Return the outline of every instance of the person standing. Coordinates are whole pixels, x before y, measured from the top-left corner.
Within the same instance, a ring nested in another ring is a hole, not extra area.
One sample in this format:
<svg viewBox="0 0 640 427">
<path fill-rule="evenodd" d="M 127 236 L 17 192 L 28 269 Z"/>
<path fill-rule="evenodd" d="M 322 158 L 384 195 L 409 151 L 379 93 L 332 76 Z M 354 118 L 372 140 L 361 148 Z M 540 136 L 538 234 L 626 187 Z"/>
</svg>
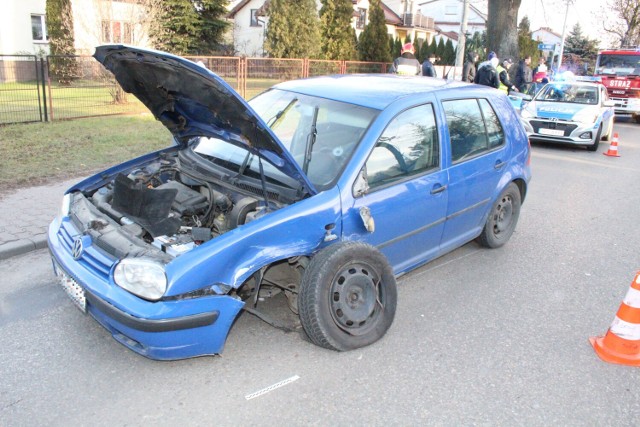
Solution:
<svg viewBox="0 0 640 427">
<path fill-rule="evenodd" d="M 423 63 L 422 66 L 422 76 L 434 77 L 438 77 L 433 63 L 436 61 L 436 57 L 434 53 L 430 53 Z"/>
<path fill-rule="evenodd" d="M 467 61 L 463 64 L 462 77 L 462 81 L 473 83 L 474 81 L 476 73 L 476 63 L 478 59 L 478 53 L 470 51 L 467 54 Z"/>
<path fill-rule="evenodd" d="M 519 61 L 514 80 L 514 83 L 520 92 L 526 92 L 533 79 L 532 78 L 533 75 L 532 70 L 530 67 L 531 61 L 531 56 L 528 56 Z"/>
<path fill-rule="evenodd" d="M 496 88 L 497 90 L 500 85 L 499 77 L 496 68 L 499 63 L 499 60 L 494 52 L 490 52 L 488 56 L 488 60 L 480 64 L 477 71 L 475 76 L 474 83 Z"/>
<path fill-rule="evenodd" d="M 540 56 L 538 66 L 532 71 L 533 77 L 533 81 L 537 82 L 541 82 L 543 78 L 547 77 L 547 71 L 548 71 L 547 67 L 545 63 L 546 62 L 544 58 Z"/>
<path fill-rule="evenodd" d="M 511 91 L 518 91 L 517 87 L 510 81 L 508 72 L 512 65 L 512 60 L 509 58 L 505 58 L 500 65 L 497 66 L 496 69 L 498 73 L 500 84 L 498 88 L 507 94 Z"/>
<path fill-rule="evenodd" d="M 402 47 L 401 56 L 395 59 L 391 67 L 390 72 L 401 75 L 420 75 L 421 71 L 421 67 L 419 62 L 416 58 L 414 54 L 414 47 L 412 43 L 405 43 Z"/>
</svg>

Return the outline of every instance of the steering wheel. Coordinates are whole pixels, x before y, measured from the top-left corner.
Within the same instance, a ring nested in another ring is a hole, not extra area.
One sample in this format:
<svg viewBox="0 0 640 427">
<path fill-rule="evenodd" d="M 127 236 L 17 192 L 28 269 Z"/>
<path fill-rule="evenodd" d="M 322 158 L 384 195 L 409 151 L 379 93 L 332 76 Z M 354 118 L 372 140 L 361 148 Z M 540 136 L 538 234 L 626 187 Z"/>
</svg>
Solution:
<svg viewBox="0 0 640 427">
<path fill-rule="evenodd" d="M 385 148 L 391 152 L 395 159 L 398 163 L 402 172 L 407 174 L 408 170 L 408 167 L 402 154 L 396 147 L 386 142 L 379 142 L 377 146 Z"/>
</svg>

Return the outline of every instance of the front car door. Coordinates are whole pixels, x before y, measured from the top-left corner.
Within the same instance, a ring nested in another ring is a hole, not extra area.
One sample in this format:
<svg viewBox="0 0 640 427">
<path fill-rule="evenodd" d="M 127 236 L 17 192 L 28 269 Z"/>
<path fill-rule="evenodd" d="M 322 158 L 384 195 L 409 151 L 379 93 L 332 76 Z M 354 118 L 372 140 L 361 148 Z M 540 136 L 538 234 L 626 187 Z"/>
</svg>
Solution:
<svg viewBox="0 0 640 427">
<path fill-rule="evenodd" d="M 370 154 L 361 175 L 367 180 L 368 188 L 363 194 L 356 195 L 352 205 L 345 208 L 343 215 L 344 236 L 362 240 L 375 246 L 382 251 L 392 266 L 396 275 L 431 259 L 437 255 L 447 207 L 447 172 L 441 168 L 441 151 L 433 105 L 429 103 L 404 110 L 389 122 Z M 367 232 L 365 224 L 367 215 L 372 218 Z"/>
</svg>

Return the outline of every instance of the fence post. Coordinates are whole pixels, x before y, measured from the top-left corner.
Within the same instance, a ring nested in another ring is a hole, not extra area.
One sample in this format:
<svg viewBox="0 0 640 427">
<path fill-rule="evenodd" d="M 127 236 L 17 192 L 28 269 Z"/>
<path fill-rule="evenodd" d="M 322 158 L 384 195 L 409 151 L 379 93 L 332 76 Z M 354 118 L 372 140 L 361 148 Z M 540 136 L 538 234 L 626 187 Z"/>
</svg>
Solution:
<svg viewBox="0 0 640 427">
<path fill-rule="evenodd" d="M 48 89 L 49 97 L 49 104 L 50 118 L 52 122 L 54 119 L 54 114 L 52 98 L 51 82 L 50 77 L 51 72 L 49 59 L 50 57 L 51 56 L 47 56 L 47 60 L 46 62 L 47 66 L 46 71 L 46 80 Z"/>
<path fill-rule="evenodd" d="M 38 98 L 38 104 L 40 120 L 42 122 L 43 120 L 42 103 L 40 91 L 40 72 L 38 68 L 38 57 L 34 55 L 34 62 L 36 81 L 36 90 Z"/>
<path fill-rule="evenodd" d="M 41 119 L 42 121 L 42 110 L 44 113 L 44 122 L 48 122 L 47 99 L 46 95 L 45 70 L 45 62 L 44 58 L 40 58 L 40 65 L 39 70 L 42 83 L 42 98 Z M 40 100 L 40 95 L 38 95 L 38 96 Z M 37 59 L 36 62 L 37 65 Z"/>
</svg>

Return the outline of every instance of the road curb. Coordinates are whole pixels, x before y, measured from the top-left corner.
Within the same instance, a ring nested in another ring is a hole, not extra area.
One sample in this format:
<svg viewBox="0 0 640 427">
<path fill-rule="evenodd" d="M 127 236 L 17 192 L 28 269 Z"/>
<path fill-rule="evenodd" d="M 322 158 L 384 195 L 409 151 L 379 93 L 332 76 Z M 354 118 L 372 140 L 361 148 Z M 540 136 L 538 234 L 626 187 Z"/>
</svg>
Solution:
<svg viewBox="0 0 640 427">
<path fill-rule="evenodd" d="M 5 243 L 0 245 L 0 261 L 11 257 L 21 255 L 39 249 L 47 248 L 47 238 L 46 234 L 41 234 L 28 239 L 22 239 Z"/>
</svg>

